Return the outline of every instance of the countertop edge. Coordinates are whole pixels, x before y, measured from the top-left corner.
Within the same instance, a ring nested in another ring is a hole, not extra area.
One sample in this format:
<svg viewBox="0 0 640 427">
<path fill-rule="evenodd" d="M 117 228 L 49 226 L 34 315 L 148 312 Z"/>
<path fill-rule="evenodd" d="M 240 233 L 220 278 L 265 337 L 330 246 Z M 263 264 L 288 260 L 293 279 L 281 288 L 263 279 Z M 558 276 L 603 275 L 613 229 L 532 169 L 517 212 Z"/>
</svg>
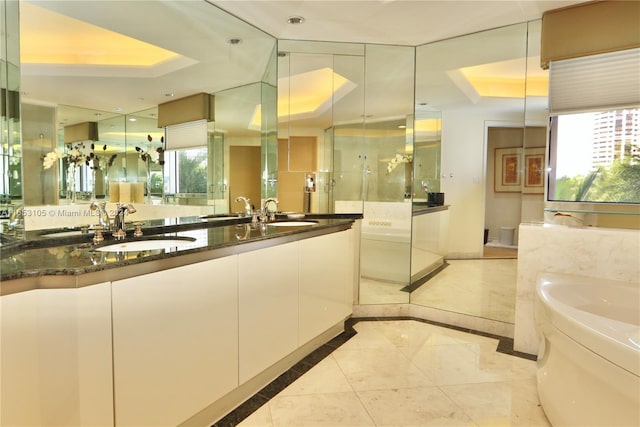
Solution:
<svg viewBox="0 0 640 427">
<path fill-rule="evenodd" d="M 418 207 L 414 207 L 412 211 L 412 216 L 418 216 L 432 213 L 444 211 L 448 210 L 450 205 L 441 205 L 439 206 L 432 206 Z"/>
</svg>

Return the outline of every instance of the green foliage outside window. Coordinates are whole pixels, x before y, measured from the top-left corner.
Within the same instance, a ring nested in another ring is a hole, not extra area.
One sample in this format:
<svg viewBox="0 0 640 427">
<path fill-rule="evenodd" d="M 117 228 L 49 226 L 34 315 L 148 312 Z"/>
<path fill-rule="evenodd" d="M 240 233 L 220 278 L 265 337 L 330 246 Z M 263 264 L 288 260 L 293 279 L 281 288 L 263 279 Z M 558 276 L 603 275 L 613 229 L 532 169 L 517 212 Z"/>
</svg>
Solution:
<svg viewBox="0 0 640 427">
<path fill-rule="evenodd" d="M 178 180 L 180 193 L 206 193 L 207 187 L 207 155 L 206 150 L 190 150 L 188 151 L 180 151 L 178 154 L 178 164 L 179 176 Z"/>
<path fill-rule="evenodd" d="M 571 177 L 564 176 L 556 181 L 555 200 L 574 201 L 592 201 L 618 203 L 640 203 L 640 156 L 636 156 L 633 160 L 621 161 L 615 161 L 608 167 L 601 167 L 585 176 L 579 175 Z"/>
</svg>

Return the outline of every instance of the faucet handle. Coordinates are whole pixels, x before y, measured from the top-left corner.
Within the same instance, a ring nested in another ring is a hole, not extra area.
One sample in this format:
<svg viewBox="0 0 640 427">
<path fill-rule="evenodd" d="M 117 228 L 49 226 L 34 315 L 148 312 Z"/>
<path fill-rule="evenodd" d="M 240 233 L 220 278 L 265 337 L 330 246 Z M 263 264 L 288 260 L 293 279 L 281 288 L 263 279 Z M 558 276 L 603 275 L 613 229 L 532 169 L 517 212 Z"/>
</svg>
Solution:
<svg viewBox="0 0 640 427">
<path fill-rule="evenodd" d="M 98 243 L 103 241 L 104 239 L 102 232 L 103 227 L 99 225 L 95 225 L 94 227 L 95 233 L 94 231 L 94 236 L 92 240 L 94 243 Z"/>
<path fill-rule="evenodd" d="M 133 236 L 135 237 L 139 237 L 143 236 L 142 228 L 143 222 L 134 222 L 133 224 L 135 228 L 134 231 Z"/>
</svg>

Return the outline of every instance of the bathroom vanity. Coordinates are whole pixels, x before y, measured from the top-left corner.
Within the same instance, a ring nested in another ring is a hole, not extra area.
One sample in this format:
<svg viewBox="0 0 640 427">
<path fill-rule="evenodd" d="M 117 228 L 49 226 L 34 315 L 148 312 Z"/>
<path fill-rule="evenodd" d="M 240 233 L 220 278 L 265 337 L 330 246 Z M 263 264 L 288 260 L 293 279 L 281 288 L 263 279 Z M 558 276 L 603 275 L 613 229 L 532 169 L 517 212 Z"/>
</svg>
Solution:
<svg viewBox="0 0 640 427">
<path fill-rule="evenodd" d="M 111 242 L 91 243 L 91 234 L 27 240 L 20 248 L 2 248 L 1 314 L 2 360 L 2 423 L 6 425 L 203 425 L 215 422 L 319 346 L 341 333 L 345 319 L 351 314 L 358 269 L 358 216 L 318 216 L 311 225 L 253 225 L 246 219 L 209 220 L 180 218 L 175 224 L 145 227 L 145 236 L 127 241 L 176 238 L 187 242 L 176 247 L 124 251 L 98 250 Z"/>
</svg>

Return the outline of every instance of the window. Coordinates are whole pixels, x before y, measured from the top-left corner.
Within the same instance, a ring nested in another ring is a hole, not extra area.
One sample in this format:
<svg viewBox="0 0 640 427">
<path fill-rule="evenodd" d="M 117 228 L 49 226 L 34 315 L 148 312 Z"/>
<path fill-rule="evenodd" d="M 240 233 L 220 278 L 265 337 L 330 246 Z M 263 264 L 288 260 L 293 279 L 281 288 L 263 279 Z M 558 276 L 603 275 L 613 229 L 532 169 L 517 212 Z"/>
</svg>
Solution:
<svg viewBox="0 0 640 427">
<path fill-rule="evenodd" d="M 622 108 L 610 110 L 569 114 L 559 114 L 551 117 L 548 186 L 548 200 L 554 201 L 622 203 L 640 203 L 640 108 Z"/>
<path fill-rule="evenodd" d="M 165 165 L 164 169 L 165 191 L 166 194 L 186 193 L 206 193 L 207 189 L 207 148 L 197 148 L 199 149 L 171 150 L 165 152 Z"/>
</svg>

